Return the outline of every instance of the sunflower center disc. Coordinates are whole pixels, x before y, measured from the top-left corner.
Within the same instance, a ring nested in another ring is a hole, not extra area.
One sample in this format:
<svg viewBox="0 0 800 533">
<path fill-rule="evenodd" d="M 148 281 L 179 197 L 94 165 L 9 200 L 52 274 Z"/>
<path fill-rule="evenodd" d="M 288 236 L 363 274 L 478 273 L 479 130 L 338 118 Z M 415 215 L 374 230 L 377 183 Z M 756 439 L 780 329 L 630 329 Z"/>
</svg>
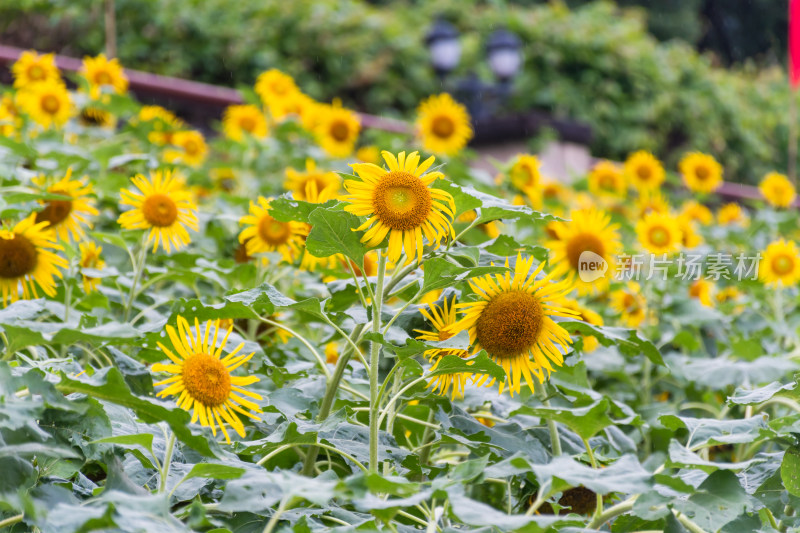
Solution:
<svg viewBox="0 0 800 533">
<path fill-rule="evenodd" d="M 111 77 L 107 71 L 101 71 L 96 74 L 95 78 L 95 82 L 99 85 L 109 85 L 112 81 Z"/>
<path fill-rule="evenodd" d="M 448 138 L 454 133 L 455 129 L 455 125 L 451 118 L 443 116 L 439 116 L 433 119 L 432 126 L 432 130 L 434 134 L 438 137 L 443 138 Z"/>
<path fill-rule="evenodd" d="M 704 166 L 698 166 L 695 170 L 695 174 L 698 180 L 703 181 L 704 181 L 710 177 L 710 173 L 709 169 Z"/>
<path fill-rule="evenodd" d="M 792 258 L 786 255 L 781 255 L 776 257 L 772 261 L 772 268 L 775 273 L 779 275 L 785 275 L 791 272 L 794 266 L 794 262 Z"/>
<path fill-rule="evenodd" d="M 288 223 L 278 221 L 267 215 L 264 215 L 259 222 L 259 235 L 264 241 L 273 246 L 284 244 L 288 241 L 291 233 L 290 228 Z"/>
<path fill-rule="evenodd" d="M 186 153 L 190 155 L 194 155 L 198 153 L 199 151 L 199 146 L 196 142 L 192 141 L 187 141 L 183 144 L 183 148 Z"/>
<path fill-rule="evenodd" d="M 337 141 L 342 142 L 348 139 L 349 135 L 349 128 L 345 122 L 339 121 L 335 121 L 330 128 L 330 135 Z"/>
<path fill-rule="evenodd" d="M 244 130 L 252 133 L 256 126 L 254 119 L 250 117 L 243 117 L 240 121 L 240 127 Z"/>
<path fill-rule="evenodd" d="M 658 226 L 650 229 L 649 234 L 649 238 L 652 243 L 657 246 L 666 246 L 669 242 L 669 234 L 667 230 L 662 227 Z"/>
<path fill-rule="evenodd" d="M 191 356 L 184 361 L 182 377 L 184 386 L 190 395 L 201 402 L 204 406 L 215 407 L 223 404 L 229 396 L 231 389 L 231 377 L 221 360 L 204 353 L 199 353 Z"/>
<path fill-rule="evenodd" d="M 613 176 L 609 174 L 602 174 L 599 181 L 600 183 L 600 187 L 605 190 L 611 190 L 615 189 L 615 184 L 616 186 L 615 180 Z"/>
<path fill-rule="evenodd" d="M 37 213 L 36 218 L 37 223 L 45 221 L 49 222 L 51 226 L 55 226 L 65 220 L 69 215 L 72 209 L 72 202 L 68 200 L 52 200 L 47 202 L 46 207 Z M 67 195 L 64 191 L 52 191 L 52 194 Z"/>
<path fill-rule="evenodd" d="M 33 65 L 35 66 L 30 67 L 28 71 L 28 75 L 30 79 L 35 80 L 41 80 L 45 78 L 45 73 L 43 68 L 38 65 Z"/>
<path fill-rule="evenodd" d="M 373 195 L 373 206 L 380 221 L 392 229 L 401 230 L 409 230 L 420 226 L 426 219 L 431 210 L 432 202 L 430 191 L 420 179 L 412 174 L 402 171 L 392 171 L 383 176 L 375 188 Z"/>
<path fill-rule="evenodd" d="M 490 354 L 497 357 L 509 358 L 525 353 L 535 345 L 542 330 L 544 315 L 544 311 L 537 297 L 528 293 L 516 291 L 502 293 L 491 300 L 481 314 L 476 323 L 476 335 L 478 343 Z"/>
<path fill-rule="evenodd" d="M 568 241 L 566 248 L 566 252 L 568 260 L 573 269 L 577 270 L 581 267 L 580 262 L 580 258 L 583 253 L 588 251 L 603 257 L 605 252 L 605 248 L 601 240 L 595 235 L 587 233 L 580 233 Z M 594 264 L 592 261 L 590 264 Z"/>
<path fill-rule="evenodd" d="M 636 171 L 637 175 L 640 179 L 644 181 L 648 181 L 651 177 L 652 173 L 649 167 L 644 165 L 640 165 Z"/>
<path fill-rule="evenodd" d="M 152 226 L 165 227 L 172 225 L 177 218 L 178 213 L 176 204 L 169 196 L 162 194 L 154 194 L 147 197 L 143 204 L 142 208 L 143 216 Z"/>
<path fill-rule="evenodd" d="M 514 185 L 519 188 L 533 186 L 535 181 L 531 169 L 526 165 L 515 165 L 511 171 L 511 180 Z"/>
<path fill-rule="evenodd" d="M 13 279 L 21 277 L 35 269 L 37 262 L 37 253 L 35 245 L 27 238 L 21 235 L 15 234 L 12 239 L 6 239 L 0 238 L 0 278 Z"/>
<path fill-rule="evenodd" d="M 58 111 L 60 107 L 60 103 L 57 97 L 53 95 L 49 94 L 43 97 L 41 101 L 41 106 L 43 110 L 49 114 L 54 114 Z"/>
</svg>

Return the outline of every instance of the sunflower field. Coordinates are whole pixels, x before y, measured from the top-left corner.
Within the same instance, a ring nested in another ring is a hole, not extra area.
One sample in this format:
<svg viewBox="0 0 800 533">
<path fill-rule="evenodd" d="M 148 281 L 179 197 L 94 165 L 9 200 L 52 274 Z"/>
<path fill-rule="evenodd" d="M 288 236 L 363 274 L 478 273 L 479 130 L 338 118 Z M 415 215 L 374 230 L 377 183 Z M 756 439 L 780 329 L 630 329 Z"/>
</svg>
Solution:
<svg viewBox="0 0 800 533">
<path fill-rule="evenodd" d="M 673 170 L 646 151 L 633 152 L 623 164 L 602 160 L 571 185 L 542 176 L 536 155 L 519 154 L 490 174 L 470 168 L 470 117 L 448 94 L 432 95 L 419 104 L 413 136 L 362 129 L 360 115 L 339 104 L 314 101 L 287 74 L 271 69 L 258 76 L 245 104 L 229 107 L 213 132 L 200 132 L 163 107 L 140 105 L 129 95 L 126 77 L 118 61 L 87 56 L 79 73 L 60 73 L 51 56 L 27 51 L 12 67 L 14 81 L 0 100 L 0 532 L 205 532 L 428 531 L 785 532 L 800 529 L 800 389 L 795 378 L 800 356 L 800 254 L 795 185 L 776 171 L 761 180 L 762 199 L 747 205 L 726 202 L 716 194 L 726 170 L 710 154 L 688 152 Z"/>
</svg>

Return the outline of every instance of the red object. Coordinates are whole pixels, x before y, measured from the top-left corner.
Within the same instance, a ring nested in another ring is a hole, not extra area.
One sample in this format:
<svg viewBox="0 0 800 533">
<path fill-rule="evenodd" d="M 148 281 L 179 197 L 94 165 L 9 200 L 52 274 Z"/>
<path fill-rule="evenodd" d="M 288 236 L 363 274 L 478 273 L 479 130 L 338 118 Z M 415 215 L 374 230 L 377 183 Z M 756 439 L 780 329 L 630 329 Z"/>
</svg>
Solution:
<svg viewBox="0 0 800 533">
<path fill-rule="evenodd" d="M 789 63 L 789 76 L 791 87 L 796 90 L 800 84 L 800 0 L 789 0 L 789 30 L 788 41 Z"/>
</svg>

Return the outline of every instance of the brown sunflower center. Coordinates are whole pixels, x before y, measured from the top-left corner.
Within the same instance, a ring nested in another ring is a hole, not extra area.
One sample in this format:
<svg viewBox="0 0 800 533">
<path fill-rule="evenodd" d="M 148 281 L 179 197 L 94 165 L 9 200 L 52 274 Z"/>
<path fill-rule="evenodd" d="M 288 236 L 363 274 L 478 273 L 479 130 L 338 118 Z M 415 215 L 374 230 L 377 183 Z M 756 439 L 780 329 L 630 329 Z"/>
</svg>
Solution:
<svg viewBox="0 0 800 533">
<path fill-rule="evenodd" d="M 68 200 L 49 200 L 43 209 L 36 214 L 36 223 L 47 221 L 52 227 L 64 221 L 68 217 L 72 210 L 72 201 Z M 51 192 L 53 194 L 69 196 L 66 192 L 56 190 Z"/>
<path fill-rule="evenodd" d="M 276 220 L 268 215 L 264 215 L 259 222 L 258 231 L 261 239 L 270 245 L 275 246 L 282 245 L 289 241 L 291 235 L 291 231 L 289 223 L 281 222 Z"/>
<path fill-rule="evenodd" d="M 417 228 L 426 220 L 432 205 L 432 200 L 430 192 L 423 182 L 417 177 L 410 173 L 402 171 L 392 171 L 382 177 L 373 192 L 373 206 L 380 221 L 395 230 L 407 230 Z"/>
<path fill-rule="evenodd" d="M 703 181 L 707 180 L 711 176 L 711 172 L 707 167 L 703 165 L 698 165 L 695 170 L 695 174 L 698 180 Z"/>
<path fill-rule="evenodd" d="M 252 133 L 256 127 L 256 123 L 255 119 L 249 116 L 246 116 L 241 118 L 239 122 L 240 128 L 248 132 Z"/>
<path fill-rule="evenodd" d="M 177 206 L 173 200 L 168 196 L 164 194 L 152 194 L 146 198 L 142 206 L 142 212 L 145 219 L 154 226 L 163 227 L 171 226 L 176 221 L 178 214 Z"/>
<path fill-rule="evenodd" d="M 13 238 L 9 239 L 0 238 L 0 278 L 13 279 L 21 277 L 29 273 L 34 270 L 37 264 L 37 251 L 35 246 L 27 237 L 18 234 L 14 234 Z"/>
<path fill-rule="evenodd" d="M 186 153 L 190 155 L 195 155 L 199 153 L 200 149 L 199 144 L 192 140 L 188 140 L 183 143 L 183 148 Z"/>
<path fill-rule="evenodd" d="M 348 125 L 344 121 L 338 120 L 332 123 L 330 127 L 330 134 L 337 142 L 342 142 L 348 139 L 350 132 Z"/>
<path fill-rule="evenodd" d="M 96 73 L 94 78 L 96 84 L 101 85 L 108 85 L 112 83 L 112 79 L 109 73 L 103 70 Z"/>
<path fill-rule="evenodd" d="M 527 164 L 515 164 L 511 170 L 511 179 L 513 184 L 518 187 L 527 187 L 536 185 L 536 178 L 533 169 Z"/>
<path fill-rule="evenodd" d="M 41 107 L 46 113 L 50 114 L 54 114 L 58 112 L 61 105 L 59 99 L 55 95 L 47 94 L 42 97 L 41 102 Z"/>
<path fill-rule="evenodd" d="M 646 165 L 639 165 L 636 170 L 636 173 L 640 180 L 644 181 L 648 181 L 652 176 L 652 171 L 650 167 Z"/>
<path fill-rule="evenodd" d="M 666 246 L 670 241 L 670 235 L 667 229 L 661 226 L 655 226 L 650 228 L 648 233 L 648 237 L 651 243 L 657 246 Z"/>
<path fill-rule="evenodd" d="M 229 372 L 220 360 L 206 353 L 198 353 L 190 356 L 184 362 L 182 376 L 184 387 L 191 397 L 201 402 L 204 406 L 215 407 L 222 405 L 228 398 L 231 391 L 231 380 Z"/>
<path fill-rule="evenodd" d="M 45 70 L 39 65 L 32 65 L 28 70 L 28 77 L 32 80 L 43 80 L 45 77 Z"/>
<path fill-rule="evenodd" d="M 599 181 L 599 185 L 601 189 L 606 190 L 616 190 L 616 182 L 615 178 L 612 174 L 608 173 L 600 174 Z"/>
<path fill-rule="evenodd" d="M 786 254 L 778 255 L 772 259 L 771 264 L 772 269 L 777 275 L 782 276 L 790 273 L 794 268 L 794 258 Z"/>
<path fill-rule="evenodd" d="M 504 358 L 510 358 L 524 353 L 535 345 L 543 328 L 545 314 L 539 299 L 534 295 L 524 292 L 514 291 L 501 293 L 490 301 L 476 322 L 476 335 L 478 343 L 492 356 Z"/>
<path fill-rule="evenodd" d="M 632 311 L 636 308 L 636 302 L 635 296 L 629 293 L 624 293 L 622 299 L 622 306 L 628 311 Z"/>
<path fill-rule="evenodd" d="M 580 266 L 580 261 L 581 255 L 585 252 L 591 252 L 604 258 L 605 247 L 599 237 L 590 233 L 581 233 L 573 237 L 567 242 L 566 249 L 566 254 L 569 262 L 573 269 L 578 270 Z M 594 265 L 594 262 L 589 263 Z"/>
<path fill-rule="evenodd" d="M 438 116 L 433 119 L 431 129 L 435 136 L 442 138 L 448 138 L 455 132 L 455 125 L 452 119 L 446 116 Z"/>
</svg>

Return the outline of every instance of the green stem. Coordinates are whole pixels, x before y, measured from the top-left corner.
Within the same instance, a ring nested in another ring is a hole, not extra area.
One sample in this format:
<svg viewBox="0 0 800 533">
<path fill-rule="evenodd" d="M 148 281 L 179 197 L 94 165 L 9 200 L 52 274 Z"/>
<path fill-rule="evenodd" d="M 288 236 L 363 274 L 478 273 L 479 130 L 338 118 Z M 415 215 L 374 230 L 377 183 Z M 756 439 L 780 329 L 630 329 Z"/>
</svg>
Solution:
<svg viewBox="0 0 800 533">
<path fill-rule="evenodd" d="M 22 521 L 24 517 L 24 513 L 19 514 L 0 521 L 0 529 L 14 525 Z"/>
<path fill-rule="evenodd" d="M 633 507 L 638 495 L 636 495 L 606 510 L 599 515 L 594 517 L 587 527 L 587 529 L 597 529 L 610 520 L 631 510 Z"/>
<path fill-rule="evenodd" d="M 170 432 L 170 436 L 168 440 L 160 478 L 159 488 L 159 492 L 164 492 L 166 488 L 173 454 L 176 437 L 174 432 Z"/>
<path fill-rule="evenodd" d="M 265 323 L 284 330 L 296 338 L 302 343 L 303 343 L 316 359 L 323 371 L 327 380 L 331 380 L 331 374 L 327 367 L 327 363 L 307 339 L 292 329 L 284 325 L 266 318 L 259 317 L 259 320 Z"/>
<path fill-rule="evenodd" d="M 554 457 L 561 455 L 562 451 L 559 433 L 557 425 L 555 421 L 550 419 L 546 420 L 550 435 L 552 453 Z M 546 384 L 542 384 L 540 387 L 536 387 L 536 392 L 539 397 L 541 402 L 544 406 L 549 408 L 550 404 L 546 390 Z"/>
<path fill-rule="evenodd" d="M 286 495 L 280 502 L 278 507 L 266 525 L 262 533 L 272 533 L 278 522 L 281 516 L 286 510 L 289 505 L 290 500 L 294 499 L 291 495 Z"/>
<path fill-rule="evenodd" d="M 674 515 L 681 524 L 691 533 L 707 533 L 706 531 L 683 514 L 673 509 L 672 511 Z"/>
<path fill-rule="evenodd" d="M 380 362 L 380 343 L 373 340 L 371 344 L 370 365 L 369 373 L 370 383 L 369 449 L 369 467 L 371 471 L 378 472 L 378 427 L 379 422 L 378 407 L 378 397 L 379 387 L 378 382 Z M 378 276 L 375 296 L 372 301 L 373 309 L 372 332 L 378 334 L 381 330 L 381 313 L 386 265 L 386 256 L 380 252 L 378 266 Z"/>
<path fill-rule="evenodd" d="M 426 420 L 429 425 L 426 425 L 420 442 L 418 447 L 422 448 L 419 454 L 419 459 L 418 459 L 420 467 L 427 465 L 431 450 L 431 447 L 427 445 L 433 436 L 433 430 L 431 425 L 435 417 L 435 413 L 432 407 Z"/>
<path fill-rule="evenodd" d="M 134 276 L 130 290 L 129 297 L 124 308 L 123 319 L 124 321 L 128 321 L 129 316 L 133 303 L 137 294 L 137 287 L 140 281 L 145 265 L 148 247 L 145 233 L 141 240 L 139 254 L 137 260 L 133 265 L 134 271 Z"/>
<path fill-rule="evenodd" d="M 585 447 L 593 469 L 597 470 L 599 467 L 594 454 L 591 446 L 588 440 L 584 438 L 582 438 L 583 443 Z M 594 515 L 596 517 L 602 515 L 603 511 L 603 498 L 601 494 L 596 494 L 596 509 Z"/>
</svg>

